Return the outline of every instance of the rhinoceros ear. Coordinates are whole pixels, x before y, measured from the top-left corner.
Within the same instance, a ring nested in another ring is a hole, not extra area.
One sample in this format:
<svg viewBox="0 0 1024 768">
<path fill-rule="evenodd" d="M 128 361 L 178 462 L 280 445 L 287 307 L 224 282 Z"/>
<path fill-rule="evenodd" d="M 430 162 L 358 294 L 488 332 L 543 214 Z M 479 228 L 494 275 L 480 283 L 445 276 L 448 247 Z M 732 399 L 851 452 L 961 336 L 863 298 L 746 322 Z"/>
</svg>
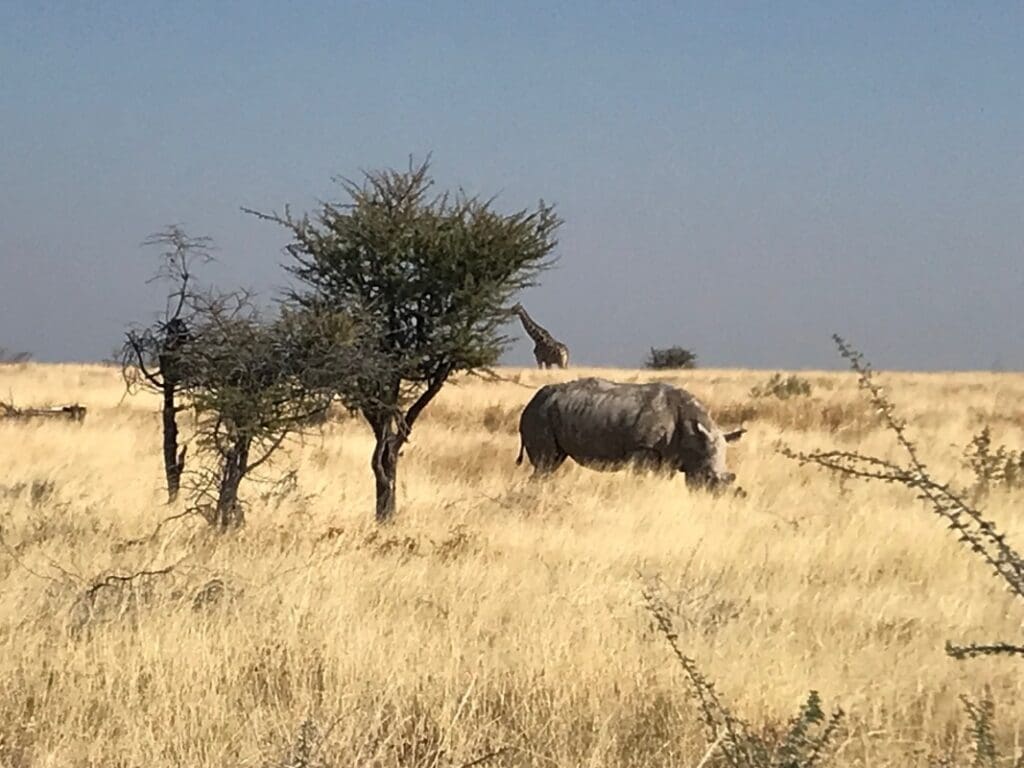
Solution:
<svg viewBox="0 0 1024 768">
<path fill-rule="evenodd" d="M 739 440 L 746 431 L 746 428 L 741 428 L 725 434 L 724 438 L 726 442 L 733 442 Z"/>
</svg>

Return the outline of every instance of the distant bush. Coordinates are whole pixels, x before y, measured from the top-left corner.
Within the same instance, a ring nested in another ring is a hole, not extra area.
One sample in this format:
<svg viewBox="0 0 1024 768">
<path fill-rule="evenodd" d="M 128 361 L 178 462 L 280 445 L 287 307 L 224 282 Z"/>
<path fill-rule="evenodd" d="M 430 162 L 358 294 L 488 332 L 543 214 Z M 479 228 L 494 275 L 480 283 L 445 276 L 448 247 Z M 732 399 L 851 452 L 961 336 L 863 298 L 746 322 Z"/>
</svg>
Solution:
<svg viewBox="0 0 1024 768">
<path fill-rule="evenodd" d="M 964 464 L 974 472 L 975 480 L 972 490 L 976 495 L 983 495 L 996 486 L 1000 486 L 1011 489 L 1024 487 L 1024 451 L 1015 451 L 1001 445 L 993 449 L 990 427 L 986 426 L 974 436 L 964 452 Z"/>
<path fill-rule="evenodd" d="M 658 370 L 669 369 L 691 369 L 696 368 L 697 354 L 678 345 L 673 347 L 661 349 L 651 348 L 649 356 L 644 364 L 645 368 Z"/>
<path fill-rule="evenodd" d="M 811 385 L 809 381 L 795 374 L 783 377 L 781 373 L 775 373 L 764 383 L 752 388 L 750 393 L 753 398 L 773 397 L 780 399 L 788 399 L 794 397 L 805 397 L 811 395 Z"/>
<path fill-rule="evenodd" d="M 15 352 L 0 346 L 0 364 L 19 364 L 29 362 L 32 358 L 31 352 Z"/>
</svg>

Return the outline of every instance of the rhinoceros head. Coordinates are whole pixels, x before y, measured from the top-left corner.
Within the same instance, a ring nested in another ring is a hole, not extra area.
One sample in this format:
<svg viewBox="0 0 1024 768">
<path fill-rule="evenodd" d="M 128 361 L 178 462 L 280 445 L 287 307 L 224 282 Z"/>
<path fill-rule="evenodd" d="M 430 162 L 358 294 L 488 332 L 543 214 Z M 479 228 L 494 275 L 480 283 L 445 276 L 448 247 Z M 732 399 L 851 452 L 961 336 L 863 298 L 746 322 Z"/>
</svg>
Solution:
<svg viewBox="0 0 1024 768">
<path fill-rule="evenodd" d="M 686 475 L 687 483 L 692 486 L 713 489 L 727 486 L 735 480 L 735 473 L 728 472 L 726 462 L 727 444 L 738 440 L 746 430 L 740 429 L 725 434 L 716 427 L 708 428 L 697 419 L 693 421 L 694 435 L 704 438 L 704 447 L 697 465 L 687 470 Z"/>
</svg>

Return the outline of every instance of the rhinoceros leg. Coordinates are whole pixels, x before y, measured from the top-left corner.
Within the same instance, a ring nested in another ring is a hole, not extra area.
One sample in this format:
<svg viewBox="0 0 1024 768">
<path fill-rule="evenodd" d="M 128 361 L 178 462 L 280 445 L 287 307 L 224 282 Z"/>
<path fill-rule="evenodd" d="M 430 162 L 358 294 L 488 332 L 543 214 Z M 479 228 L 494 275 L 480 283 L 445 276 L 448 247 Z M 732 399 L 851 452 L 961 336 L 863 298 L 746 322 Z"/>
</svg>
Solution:
<svg viewBox="0 0 1024 768">
<path fill-rule="evenodd" d="M 534 468 L 533 477 L 552 473 L 562 465 L 568 456 L 558 444 L 553 433 L 549 429 L 532 430 L 529 439 L 524 437 L 520 457 L 517 463 L 521 461 L 523 449 Z"/>
<path fill-rule="evenodd" d="M 526 451 L 534 470 L 532 477 L 536 477 L 550 474 L 557 470 L 566 460 L 567 456 L 552 440 L 552 445 L 536 446 L 527 446 Z"/>
<path fill-rule="evenodd" d="M 657 470 L 661 469 L 664 462 L 660 453 L 654 449 L 650 448 L 638 448 L 629 451 L 627 455 L 627 462 L 637 469 L 644 470 Z"/>
</svg>

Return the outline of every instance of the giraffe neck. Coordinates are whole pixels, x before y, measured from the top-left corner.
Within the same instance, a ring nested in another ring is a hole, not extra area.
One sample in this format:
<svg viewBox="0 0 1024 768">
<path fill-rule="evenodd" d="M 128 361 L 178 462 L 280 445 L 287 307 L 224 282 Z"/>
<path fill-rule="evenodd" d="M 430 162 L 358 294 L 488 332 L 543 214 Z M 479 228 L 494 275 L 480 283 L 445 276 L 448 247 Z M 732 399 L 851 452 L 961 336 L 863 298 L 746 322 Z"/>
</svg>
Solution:
<svg viewBox="0 0 1024 768">
<path fill-rule="evenodd" d="M 540 343 L 552 343 L 556 342 L 549 332 L 538 324 L 529 316 L 524 308 L 518 307 L 517 312 L 524 328 L 533 341 Z"/>
</svg>

